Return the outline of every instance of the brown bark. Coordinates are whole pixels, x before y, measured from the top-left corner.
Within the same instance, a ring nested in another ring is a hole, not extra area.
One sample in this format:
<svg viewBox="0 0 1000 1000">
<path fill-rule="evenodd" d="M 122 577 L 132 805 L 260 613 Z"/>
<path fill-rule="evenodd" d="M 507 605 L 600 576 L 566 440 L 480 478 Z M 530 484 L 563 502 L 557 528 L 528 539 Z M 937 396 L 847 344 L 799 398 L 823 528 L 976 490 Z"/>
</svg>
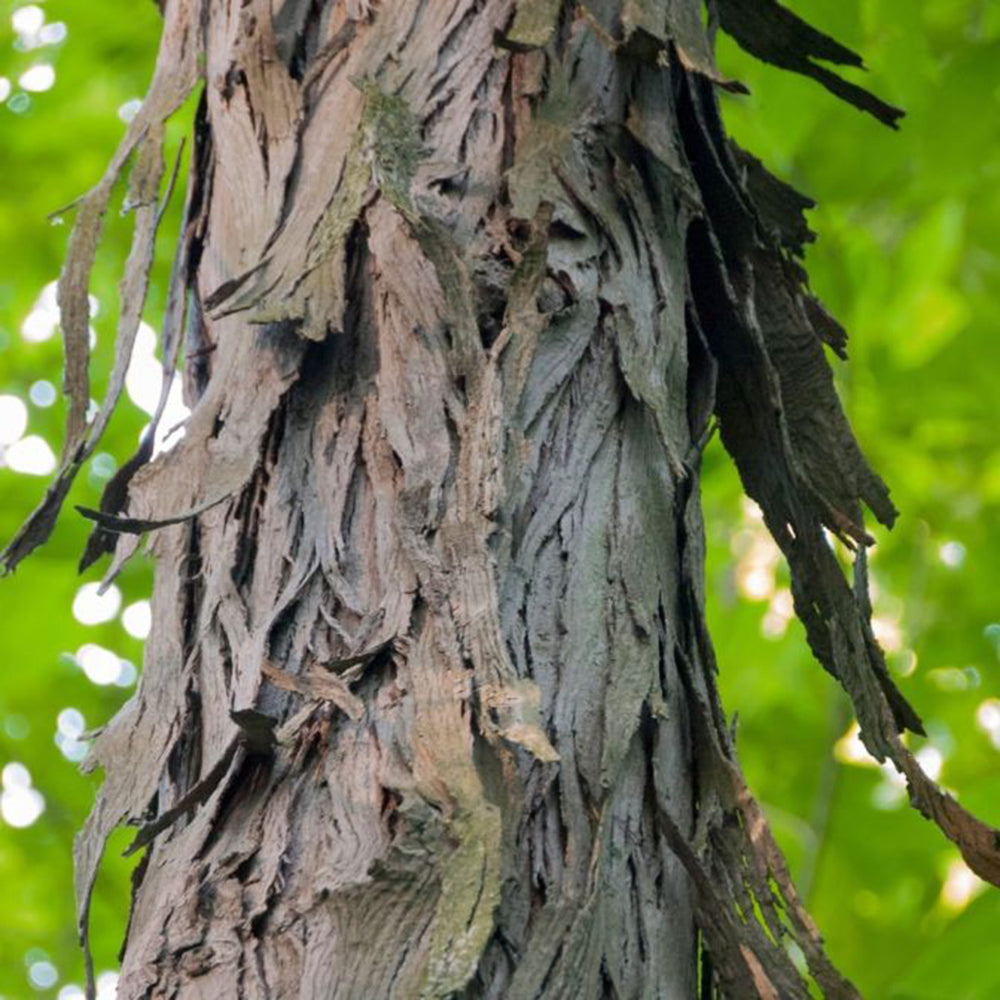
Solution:
<svg viewBox="0 0 1000 1000">
<path fill-rule="evenodd" d="M 920 722 L 892 685 L 868 626 L 863 580 L 851 591 L 823 540 L 823 527 L 864 546 L 860 501 L 891 521 L 887 491 L 863 461 L 834 395 L 822 341 L 842 350 L 843 333 L 809 295 L 794 257 L 807 237 L 801 199 L 725 140 L 716 112 L 711 46 L 694 1 L 593 0 L 585 5 L 505 0 L 170 0 L 153 89 L 103 182 L 84 201 L 61 288 L 71 398 L 86 400 L 86 279 L 113 182 L 132 153 L 137 240 L 123 291 L 119 365 L 128 362 L 155 233 L 164 119 L 203 78 L 184 220 L 163 334 L 166 365 L 173 369 L 184 330 L 190 417 L 183 442 L 147 464 L 141 454 L 102 509 L 87 559 L 118 541 L 112 573 L 149 529 L 158 566 L 142 686 L 93 749 L 107 780 L 77 847 L 81 929 L 104 840 L 123 819 L 138 825 L 139 866 L 119 990 L 122 997 L 486 997 L 497 998 L 808 997 L 808 986 L 780 943 L 790 933 L 826 997 L 857 995 L 830 965 L 738 768 L 716 694 L 704 620 L 698 468 L 712 413 L 793 568 L 797 606 L 817 655 L 851 692 L 872 751 L 911 767 L 896 730 Z M 854 56 L 770 3 L 719 2 L 721 24 L 763 57 L 808 74 L 891 124 L 899 113 L 809 61 Z M 100 437 L 73 406 L 63 468 L 44 505 L 4 556 L 10 567 L 45 536 L 75 471 Z M 916 799 L 983 868 L 996 863 L 974 822 L 917 773 L 908 773 Z"/>
</svg>

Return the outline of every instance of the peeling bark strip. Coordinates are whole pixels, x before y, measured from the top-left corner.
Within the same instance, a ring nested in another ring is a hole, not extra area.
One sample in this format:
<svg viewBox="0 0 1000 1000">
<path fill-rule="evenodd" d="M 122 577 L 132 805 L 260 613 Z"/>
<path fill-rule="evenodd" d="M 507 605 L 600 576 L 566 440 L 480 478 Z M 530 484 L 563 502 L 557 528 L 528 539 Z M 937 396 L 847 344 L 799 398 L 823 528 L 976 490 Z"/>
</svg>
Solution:
<svg viewBox="0 0 1000 1000">
<path fill-rule="evenodd" d="M 864 461 L 836 398 L 822 343 L 843 354 L 846 335 L 810 295 L 796 257 L 811 235 L 800 212 L 810 204 L 725 140 L 711 87 L 721 85 L 696 0 L 450 0 L 170 0 L 152 90 L 101 183 L 82 201 L 60 287 L 71 408 L 63 463 L 46 499 L 3 556 L 8 570 L 47 537 L 74 474 L 108 423 L 131 351 L 160 213 L 162 123 L 200 78 L 203 84 L 185 212 L 162 335 L 170 371 L 186 338 L 187 436 L 152 462 L 143 448 L 107 490 L 85 562 L 117 543 L 111 576 L 149 530 L 158 565 L 141 688 L 98 738 L 88 763 L 107 776 L 76 848 L 80 931 L 86 946 L 88 901 L 107 836 L 123 820 L 141 827 L 133 847 L 148 851 L 136 875 L 119 991 L 128 997 L 566 998 L 858 996 L 830 963 L 739 769 L 715 687 L 713 652 L 706 632 L 698 465 L 714 411 L 725 442 L 791 566 L 795 603 L 816 656 L 852 696 L 868 749 L 906 774 L 914 804 L 955 841 L 974 870 L 1000 884 L 997 838 L 924 776 L 898 734 L 921 723 L 892 682 L 869 625 L 862 502 L 886 525 L 896 516 L 885 487 Z M 87 425 L 86 287 L 112 185 L 131 155 L 136 234 L 126 271 L 113 384 L 97 418 Z M 759 56 L 813 77 L 891 125 L 899 113 L 813 62 L 859 63 L 856 57 L 773 2 L 716 1 L 719 23 Z M 853 589 L 824 541 L 825 529 L 859 550 Z M 808 978 L 790 960 L 786 937 L 805 954 Z"/>
<path fill-rule="evenodd" d="M 195 29 L 201 0 L 175 0 L 167 12 L 154 77 L 140 110 L 128 125 L 125 136 L 99 183 L 77 202 L 77 216 L 59 281 L 57 294 L 65 352 L 64 392 L 69 402 L 66 438 L 56 476 L 36 510 L 0 556 L 0 572 L 7 573 L 49 537 L 76 473 L 96 449 L 121 394 L 145 299 L 156 234 L 166 204 L 157 206 L 163 172 L 163 123 L 177 110 L 198 82 L 198 60 L 201 52 Z M 94 418 L 88 422 L 85 416 L 89 405 L 89 280 L 100 239 L 102 223 L 114 186 L 131 158 L 133 162 L 123 211 L 132 211 L 136 220 L 132 244 L 119 290 L 120 305 L 114 364 L 105 398 Z M 164 399 L 170 385 L 163 385 Z"/>
</svg>

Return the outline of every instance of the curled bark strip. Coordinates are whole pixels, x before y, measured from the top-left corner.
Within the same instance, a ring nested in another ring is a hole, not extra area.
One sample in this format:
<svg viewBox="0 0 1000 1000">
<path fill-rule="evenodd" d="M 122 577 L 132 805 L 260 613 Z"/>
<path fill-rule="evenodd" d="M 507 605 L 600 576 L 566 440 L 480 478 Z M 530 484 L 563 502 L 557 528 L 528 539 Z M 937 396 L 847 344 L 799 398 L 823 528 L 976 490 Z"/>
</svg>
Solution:
<svg viewBox="0 0 1000 1000">
<path fill-rule="evenodd" d="M 351 692 L 348 684 L 338 676 L 315 668 L 298 675 L 292 674 L 267 661 L 261 664 L 261 672 L 271 683 L 283 690 L 294 692 L 310 699 L 331 702 L 353 720 L 359 719 L 364 713 L 364 703 Z"/>
<path fill-rule="evenodd" d="M 132 842 L 125 850 L 123 856 L 128 857 L 152 842 L 157 835 L 171 826 L 184 815 L 204 804 L 216 790 L 232 767 L 238 767 L 240 762 L 238 755 L 240 741 L 234 740 L 212 769 L 200 780 L 174 805 L 140 828 Z"/>
<path fill-rule="evenodd" d="M 94 511 L 86 507 L 76 506 L 79 513 L 97 522 L 88 539 L 78 566 L 78 572 L 82 573 L 102 555 L 113 550 L 119 529 L 115 525 L 101 524 L 101 518 L 115 518 L 118 512 L 126 506 L 129 482 L 137 470 L 148 461 L 152 454 L 155 430 L 155 424 L 145 434 L 136 453 L 118 469 L 108 482 L 102 494 L 100 511 Z"/>
<path fill-rule="evenodd" d="M 98 185 L 81 200 L 59 282 L 58 297 L 66 353 L 65 384 L 70 403 L 66 437 L 56 478 L 39 505 L 0 556 L 0 568 L 6 574 L 49 537 L 76 473 L 96 447 L 119 396 L 144 301 L 157 226 L 161 216 L 156 203 L 162 169 L 162 124 L 184 101 L 199 78 L 200 34 L 191 28 L 199 20 L 203 0 L 174 0 L 166 14 L 153 80 L 144 101 Z M 89 276 L 96 256 L 102 221 L 114 185 L 126 164 L 139 149 L 130 182 L 130 198 L 137 212 L 132 246 L 120 290 L 122 296 L 114 372 L 104 404 L 92 424 L 85 423 L 89 399 Z M 96 993 L 89 943 L 89 905 L 97 869 L 108 835 L 124 816 L 144 811 L 153 791 L 149 783 L 140 780 L 127 787 L 107 782 L 85 827 L 74 844 L 78 928 L 84 952 L 88 998 Z M 163 748 L 162 735 L 143 748 L 153 775 L 162 766 L 156 755 Z M 101 737 L 106 743 L 132 735 L 110 727 Z M 96 744 L 90 758 L 92 766 L 101 759 Z"/>
<path fill-rule="evenodd" d="M 229 717 L 239 728 L 238 741 L 245 745 L 249 752 L 256 754 L 271 754 L 277 745 L 277 738 L 275 730 L 276 719 L 268 714 L 260 712 L 255 709 L 239 709 L 230 711 Z"/>
<path fill-rule="evenodd" d="M 180 340 L 178 332 L 183 319 L 187 289 L 185 284 L 190 237 L 186 230 L 181 235 L 173 263 L 161 336 L 163 376 L 160 397 L 147 429 L 135 454 L 120 467 L 107 483 L 101 497 L 100 511 L 104 514 L 118 515 L 127 505 L 129 483 L 137 470 L 150 460 L 157 430 L 164 411 L 177 364 Z M 89 536 L 78 566 L 78 572 L 82 573 L 103 555 L 115 549 L 116 533 L 97 524 Z M 175 187 L 184 146 L 183 141 L 178 151 L 166 191 L 157 214 L 157 227 L 166 209 Z M 188 221 L 191 216 L 192 191 L 198 188 L 193 184 L 188 191 L 184 210 L 185 230 L 189 229 Z"/>
<path fill-rule="evenodd" d="M 749 94 L 745 84 L 721 75 L 715 65 L 711 44 L 696 8 L 683 0 L 670 0 L 666 3 L 647 0 L 623 0 L 621 14 L 621 37 L 616 37 L 602 25 L 601 19 L 590 10 L 586 1 L 573 4 L 573 18 L 592 32 L 612 51 L 624 57 L 664 66 L 675 57 L 684 68 L 700 74 L 721 88 L 733 93 Z M 517 4 L 514 21 L 507 33 L 497 32 L 493 40 L 497 46 L 520 55 L 545 48 L 552 38 L 568 0 L 522 0 Z"/>
<path fill-rule="evenodd" d="M 855 701 L 862 727 L 879 746 L 882 721 L 877 692 L 881 689 L 889 700 L 897 727 L 922 732 L 921 721 L 892 683 L 879 648 L 865 633 L 862 610 L 823 535 L 824 528 L 853 544 L 866 545 L 870 540 L 862 526 L 862 501 L 889 525 L 896 515 L 887 490 L 862 456 L 836 395 L 831 372 L 802 289 L 803 275 L 765 229 L 723 136 L 711 93 L 692 87 L 687 147 L 702 189 L 708 217 L 688 232 L 693 307 L 720 369 L 716 406 L 723 442 L 733 456 L 748 493 L 761 505 L 767 525 L 791 565 L 796 611 L 805 624 L 810 645 L 820 662 L 840 680 Z"/>
<path fill-rule="evenodd" d="M 954 842 L 971 868 L 984 879 L 1000 886 L 1000 833 L 975 818 L 922 772 L 898 734 L 907 729 L 923 735 L 922 722 L 893 682 L 871 628 L 865 549 L 872 541 L 863 527 L 862 502 L 888 527 L 897 515 L 885 486 L 863 458 L 838 401 L 821 345 L 832 338 L 827 320 L 804 286 L 804 274 L 786 255 L 798 252 L 806 231 L 800 212 L 807 202 L 761 174 L 762 168 L 725 143 L 711 93 L 695 85 L 691 90 L 687 151 L 701 186 L 707 217 L 688 234 L 693 311 L 720 366 L 716 406 L 723 442 L 733 457 L 748 494 L 760 504 L 767 526 L 789 562 L 795 607 L 817 660 L 841 682 L 851 698 L 866 748 L 879 761 L 889 760 L 907 780 L 912 804 Z M 855 578 L 851 588 L 823 534 L 825 528 L 855 548 Z M 786 221 L 779 226 L 774 213 L 779 205 Z M 843 350 L 843 340 L 834 336 L 834 346 Z"/>
<path fill-rule="evenodd" d="M 985 881 L 1000 888 L 1000 830 L 989 826 L 967 811 L 950 795 L 924 773 L 916 758 L 897 737 L 892 742 L 890 758 L 897 769 L 906 779 L 911 803 L 924 817 L 937 825 L 959 850 L 969 868 Z"/>
<path fill-rule="evenodd" d="M 723 76 L 716 67 L 711 43 L 695 5 L 677 0 L 624 0 L 622 7 L 623 39 L 617 47 L 625 56 L 647 60 L 655 64 L 665 65 L 675 58 L 686 69 L 699 74 L 722 89 L 734 93 L 747 94 L 749 90 L 740 82 Z"/>
<path fill-rule="evenodd" d="M 81 512 L 114 532 L 136 534 L 193 519 L 239 494 L 259 464 L 269 425 L 286 392 L 301 375 L 299 365 L 306 343 L 282 326 L 266 326 L 247 334 L 241 325 L 229 320 L 228 327 L 234 335 L 223 337 L 214 356 L 212 381 L 185 424 L 185 436 L 174 448 L 139 468 L 129 482 L 127 510 L 116 516 L 93 511 Z M 245 372 L 255 372 L 255 386 L 249 392 L 244 376 Z"/>
<path fill-rule="evenodd" d="M 161 216 L 157 201 L 162 171 L 162 124 L 188 96 L 198 79 L 199 36 L 189 26 L 197 22 L 202 0 L 176 0 L 167 11 L 156 68 L 148 93 L 99 183 L 78 202 L 77 213 L 57 291 L 65 357 L 64 390 L 69 399 L 66 436 L 54 484 L 0 556 L 0 570 L 6 574 L 49 537 L 75 474 L 97 446 L 120 395 L 144 304 L 156 233 Z M 120 308 L 114 365 L 106 396 L 94 420 L 88 424 L 86 417 L 89 399 L 89 279 L 99 245 L 102 223 L 115 184 L 131 157 L 135 156 L 126 204 L 137 214 L 132 244 L 120 288 Z"/>
<path fill-rule="evenodd" d="M 753 55 L 775 65 L 813 78 L 836 96 L 866 112 L 895 130 L 905 112 L 888 104 L 863 88 L 846 81 L 815 61 L 817 59 L 837 64 L 864 68 L 860 56 L 802 20 L 775 0 L 715 0 L 720 27 L 734 38 L 740 46 Z"/>
<path fill-rule="evenodd" d="M 86 518 L 95 522 L 106 531 L 118 534 L 128 534 L 137 535 L 189 521 L 229 498 L 231 494 L 227 493 L 201 506 L 175 516 L 156 519 L 142 519 L 116 515 L 78 505 L 76 510 Z M 143 456 L 140 451 L 140 461 Z"/>
<path fill-rule="evenodd" d="M 230 713 L 230 717 L 239 729 L 238 735 L 232 739 L 210 770 L 198 781 L 172 806 L 161 813 L 152 821 L 141 826 L 134 839 L 124 852 L 125 857 L 130 856 L 152 842 L 158 834 L 168 829 L 183 816 L 192 812 L 209 801 L 215 793 L 223 787 L 227 776 L 238 773 L 248 755 L 270 755 L 277 744 L 274 728 L 275 719 L 254 710 L 237 710 Z"/>
</svg>

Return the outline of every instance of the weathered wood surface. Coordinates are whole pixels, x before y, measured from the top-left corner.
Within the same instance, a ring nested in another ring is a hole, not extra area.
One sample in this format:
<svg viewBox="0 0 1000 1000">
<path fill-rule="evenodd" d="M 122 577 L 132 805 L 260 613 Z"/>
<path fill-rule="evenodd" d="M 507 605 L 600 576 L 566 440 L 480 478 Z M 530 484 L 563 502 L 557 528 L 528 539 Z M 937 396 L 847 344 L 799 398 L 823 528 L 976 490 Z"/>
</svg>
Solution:
<svg viewBox="0 0 1000 1000">
<path fill-rule="evenodd" d="M 95 425 L 86 426 L 86 282 L 112 185 L 132 153 L 137 239 L 123 287 L 119 369 L 130 354 L 157 222 L 163 119 L 203 79 L 182 229 L 164 329 L 164 362 L 172 370 L 185 337 L 185 388 L 193 411 L 180 444 L 150 461 L 141 453 L 101 509 L 87 560 L 118 540 L 112 574 L 150 529 L 158 567 L 141 688 L 98 739 L 90 760 L 107 778 L 77 849 L 81 931 L 105 838 L 123 820 L 138 825 L 139 865 L 119 990 L 123 998 L 685 998 L 703 996 L 807 998 L 810 990 L 780 941 L 792 935 L 825 997 L 857 996 L 830 964 L 739 770 L 714 686 L 714 660 L 705 627 L 698 469 L 712 414 L 793 570 L 795 600 L 816 655 L 853 696 L 868 747 L 906 770 L 916 800 L 986 873 L 998 865 L 986 831 L 921 775 L 897 733 L 920 722 L 893 686 L 869 627 L 862 562 L 852 591 L 825 542 L 824 528 L 863 548 L 862 500 L 885 522 L 895 515 L 884 486 L 865 464 L 835 397 L 822 343 L 843 351 L 844 333 L 811 297 L 795 258 L 810 235 L 800 213 L 807 203 L 724 139 L 712 87 L 739 88 L 714 70 L 710 37 L 694 0 L 537 0 L 168 0 L 160 59 L 150 94 L 105 178 L 83 203 L 61 287 L 71 411 L 63 467 L 46 501 L 3 556 L 8 569 L 45 538 L 76 470 L 96 443 L 117 396 L 117 381 Z M 898 113 L 809 61 L 857 58 L 771 3 L 719 2 L 720 24 L 762 57 L 807 74 L 891 124 Z"/>
</svg>

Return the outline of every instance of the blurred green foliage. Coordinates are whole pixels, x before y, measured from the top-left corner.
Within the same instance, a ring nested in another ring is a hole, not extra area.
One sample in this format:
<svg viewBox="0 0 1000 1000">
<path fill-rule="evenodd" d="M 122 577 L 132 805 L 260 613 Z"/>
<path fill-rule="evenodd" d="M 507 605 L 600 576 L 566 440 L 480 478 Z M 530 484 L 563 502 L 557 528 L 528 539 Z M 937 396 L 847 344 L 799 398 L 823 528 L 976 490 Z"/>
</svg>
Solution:
<svg viewBox="0 0 1000 1000">
<path fill-rule="evenodd" d="M 901 132 L 893 133 L 833 99 L 811 82 L 757 64 L 720 38 L 720 68 L 750 84 L 752 97 L 723 99 L 727 121 L 737 140 L 820 204 L 810 219 L 820 238 L 806 260 L 814 288 L 852 335 L 852 362 L 836 366 L 845 403 L 869 457 L 888 481 L 903 515 L 893 532 L 878 531 L 872 564 L 876 620 L 902 689 L 924 715 L 930 738 L 914 742 L 924 764 L 986 819 L 1000 825 L 1000 606 L 996 584 L 1000 553 L 1000 396 L 995 387 L 1000 355 L 1000 7 L 990 0 L 796 0 L 794 9 L 865 55 L 868 86 L 908 111 Z M 878 768 L 864 764 L 849 739 L 850 711 L 839 689 L 813 662 L 789 609 L 786 575 L 717 442 L 706 457 L 705 502 L 710 546 L 709 601 L 726 705 L 739 713 L 739 747 L 748 776 L 763 801 L 835 960 L 869 998 L 973 1000 L 1000 997 L 1000 966 L 990 959 L 1000 924 L 1000 894 L 981 890 L 937 831 L 905 806 L 905 793 Z M 121 134 L 128 103 L 143 94 L 154 56 L 160 18 L 151 2 L 45 0 L 36 6 L 0 0 L 0 396 L 17 396 L 27 408 L 26 436 L 39 436 L 58 452 L 64 409 L 39 382 L 59 383 L 59 338 L 25 340 L 22 330 L 43 289 L 58 274 L 68 229 L 45 220 L 96 181 Z M 81 646 L 97 645 L 138 664 L 142 645 L 124 629 L 120 616 L 85 626 L 71 612 L 80 581 L 74 570 L 88 528 L 69 508 L 50 542 L 0 585 L 0 760 L 11 819 L 22 822 L 36 794 L 25 789 L 24 764 L 45 811 L 23 828 L 0 819 L 0 876 L 7 902 L 0 910 L 0 996 L 75 995 L 68 985 L 83 979 L 72 913 L 71 840 L 88 811 L 96 781 L 76 771 L 79 722 L 99 727 L 128 695 L 128 687 L 94 683 L 78 664 Z M 128 867 L 119 856 L 128 835 L 113 840 L 94 900 L 93 941 L 98 970 L 114 970 L 127 909 Z M 117 278 L 127 249 L 128 223 L 111 216 L 92 288 L 97 300 L 94 393 L 99 398 L 109 369 Z M 70 500 L 94 506 L 110 472 L 132 452 L 146 415 L 126 400 Z M 8 540 L 44 488 L 45 478 L 15 471 L 0 458 L 0 539 Z M 176 203 L 162 230 L 146 319 L 156 327 L 177 222 Z M 119 579 L 123 608 L 149 596 L 150 568 L 137 560 Z M 172 125 L 172 152 L 187 128 L 184 114 Z"/>
<path fill-rule="evenodd" d="M 733 138 L 819 204 L 809 221 L 819 236 L 806 259 L 812 287 L 851 335 L 849 364 L 834 361 L 846 408 L 872 464 L 888 481 L 901 516 L 892 532 L 876 528 L 872 564 L 875 619 L 900 686 L 924 717 L 930 738 L 911 741 L 925 767 L 985 819 L 1000 825 L 1000 679 L 998 675 L 1000 512 L 1000 207 L 1000 6 L 987 0 L 799 0 L 792 9 L 862 54 L 870 71 L 852 76 L 907 112 L 898 134 L 837 101 L 804 79 L 756 63 L 720 35 L 720 68 L 750 85 L 752 97 L 722 101 Z M 947 1000 L 1000 997 L 1000 968 L 992 957 L 1000 923 L 1000 895 L 971 880 L 954 849 L 905 803 L 905 793 L 877 768 L 844 762 L 858 755 L 840 741 L 852 720 L 844 695 L 812 661 L 797 621 L 787 624 L 787 575 L 770 553 L 758 522 L 741 507 L 739 487 L 723 449 L 716 445 L 706 461 L 705 502 L 710 543 L 709 600 L 725 705 L 740 716 L 738 744 L 751 784 L 762 799 L 836 962 L 856 981 L 866 997 Z"/>
</svg>

